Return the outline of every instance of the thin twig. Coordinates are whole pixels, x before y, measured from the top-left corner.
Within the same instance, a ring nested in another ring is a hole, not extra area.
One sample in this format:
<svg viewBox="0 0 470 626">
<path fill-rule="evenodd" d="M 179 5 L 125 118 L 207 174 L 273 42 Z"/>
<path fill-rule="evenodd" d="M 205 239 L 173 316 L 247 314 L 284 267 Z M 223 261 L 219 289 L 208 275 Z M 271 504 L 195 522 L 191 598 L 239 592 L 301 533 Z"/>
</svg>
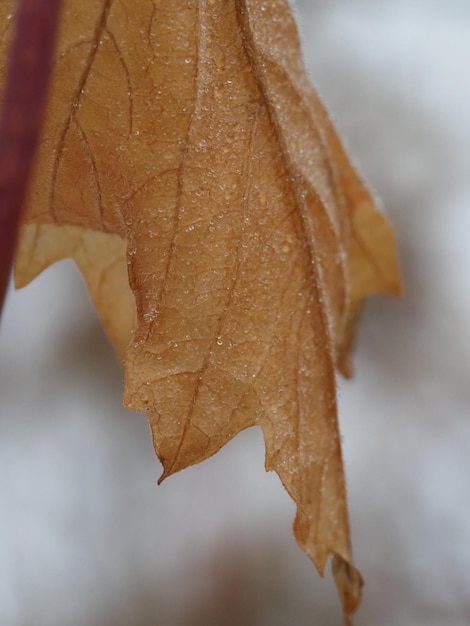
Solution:
<svg viewBox="0 0 470 626">
<path fill-rule="evenodd" d="M 9 57 L 3 106 L 0 122 L 0 315 L 2 310 L 11 270 L 17 239 L 22 207 L 41 129 L 53 59 L 61 0 L 19 0 L 16 4 L 15 25 Z"/>
</svg>

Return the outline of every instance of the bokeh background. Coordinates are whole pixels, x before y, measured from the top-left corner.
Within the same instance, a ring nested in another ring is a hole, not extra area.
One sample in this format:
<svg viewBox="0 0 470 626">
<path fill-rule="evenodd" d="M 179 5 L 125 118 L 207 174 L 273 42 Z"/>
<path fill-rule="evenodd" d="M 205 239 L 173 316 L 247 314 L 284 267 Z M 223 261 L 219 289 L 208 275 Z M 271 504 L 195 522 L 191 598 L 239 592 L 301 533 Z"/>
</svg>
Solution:
<svg viewBox="0 0 470 626">
<path fill-rule="evenodd" d="M 373 299 L 365 309 L 355 361 L 355 380 L 339 383 L 340 409 L 355 556 L 366 580 L 364 602 L 354 623 L 364 626 L 464 626 L 470 624 L 470 207 L 470 2 L 466 0 L 298 0 L 296 6 L 308 68 L 359 168 L 382 201 L 397 233 L 405 286 L 404 300 Z M 341 615 L 330 575 L 323 581 L 294 542 L 291 527 L 295 509 L 274 475 L 263 472 L 264 451 L 261 433 L 254 429 L 241 434 L 217 456 L 156 486 L 161 469 L 153 451 L 145 416 L 125 412 L 120 406 L 123 374 L 103 336 L 77 272 L 66 262 L 48 270 L 27 289 L 9 295 L 0 335 L 0 625 L 5 626 L 229 626 L 340 625 Z"/>
</svg>

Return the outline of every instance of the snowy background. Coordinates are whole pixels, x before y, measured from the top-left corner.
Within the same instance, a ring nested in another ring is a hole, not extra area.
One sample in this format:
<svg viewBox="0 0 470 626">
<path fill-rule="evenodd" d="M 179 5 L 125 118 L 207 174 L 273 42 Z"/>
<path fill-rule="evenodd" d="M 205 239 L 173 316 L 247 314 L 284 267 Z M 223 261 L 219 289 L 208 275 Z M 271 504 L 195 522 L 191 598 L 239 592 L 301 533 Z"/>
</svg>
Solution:
<svg viewBox="0 0 470 626">
<path fill-rule="evenodd" d="M 366 581 L 364 601 L 354 623 L 359 626 L 465 626 L 470 624 L 470 203 L 470 0 L 298 0 L 297 8 L 309 70 L 363 174 L 381 198 L 397 231 L 406 292 L 404 300 L 375 299 L 369 304 L 362 321 L 354 381 L 340 383 L 340 415 L 344 444 L 355 557 Z M 120 406 L 123 375 L 103 337 L 79 277 L 66 262 L 51 269 L 23 291 L 10 294 L 1 329 L 0 352 L 0 622 L 1 626 L 275 626 L 340 625 L 341 617 L 331 577 L 323 581 L 295 543 L 290 529 L 295 509 L 274 475 L 264 474 L 262 437 L 256 430 L 245 432 L 209 461 L 173 477 L 157 489 L 160 466 L 153 452 L 145 417 L 125 412 Z"/>
</svg>

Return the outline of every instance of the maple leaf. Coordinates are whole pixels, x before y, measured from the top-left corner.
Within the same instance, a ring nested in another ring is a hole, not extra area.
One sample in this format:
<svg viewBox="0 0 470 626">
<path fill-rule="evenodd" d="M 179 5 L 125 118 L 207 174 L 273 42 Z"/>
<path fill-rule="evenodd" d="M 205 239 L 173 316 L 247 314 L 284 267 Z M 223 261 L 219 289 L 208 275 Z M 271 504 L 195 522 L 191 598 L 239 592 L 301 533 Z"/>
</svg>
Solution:
<svg viewBox="0 0 470 626">
<path fill-rule="evenodd" d="M 125 403 L 130 409 L 146 412 L 152 429 L 154 446 L 164 470 L 160 480 L 213 454 L 245 427 L 260 425 L 266 441 L 266 469 L 276 471 L 298 508 L 293 530 L 298 542 L 322 573 L 329 553 L 347 621 L 359 604 L 362 580 L 352 561 L 336 407 L 335 369 L 349 373 L 348 355 L 361 302 L 371 293 L 399 293 L 399 284 L 393 237 L 390 228 L 351 167 L 332 126 L 305 73 L 295 24 L 286 1 L 232 0 L 155 1 L 66 0 L 64 9 L 46 123 L 29 197 L 16 264 L 16 285 L 25 285 L 50 264 L 68 256 L 74 259 L 82 272 L 106 330 L 126 368 Z M 11 0 L 0 5 L 0 23 L 12 9 Z M 7 31 L 0 42 L 0 58 L 6 58 Z"/>
</svg>

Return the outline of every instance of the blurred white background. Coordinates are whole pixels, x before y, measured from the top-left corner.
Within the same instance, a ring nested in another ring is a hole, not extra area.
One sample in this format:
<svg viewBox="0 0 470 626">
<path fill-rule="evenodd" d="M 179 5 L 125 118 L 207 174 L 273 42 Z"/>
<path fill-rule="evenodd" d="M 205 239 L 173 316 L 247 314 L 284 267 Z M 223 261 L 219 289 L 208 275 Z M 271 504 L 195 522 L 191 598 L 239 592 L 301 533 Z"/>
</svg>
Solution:
<svg viewBox="0 0 470 626">
<path fill-rule="evenodd" d="M 375 299 L 369 303 L 362 320 L 354 381 L 340 383 L 340 407 L 355 556 L 366 580 L 364 602 L 355 620 L 356 626 L 464 626 L 470 624 L 470 248 L 468 242 L 470 230 L 470 4 L 469 0 L 298 0 L 297 9 L 309 71 L 363 175 L 382 199 L 398 236 L 406 293 L 402 301 Z M 245 432 L 212 459 L 155 486 L 161 470 L 153 451 L 145 417 L 125 412 L 120 405 L 123 375 L 101 332 L 78 275 L 67 262 L 49 270 L 24 291 L 10 293 L 0 333 L 0 625 L 5 626 L 276 626 L 339 625 L 342 620 L 330 575 L 323 581 L 297 546 L 290 531 L 295 509 L 274 475 L 265 474 L 262 435 L 254 430 Z"/>
</svg>

